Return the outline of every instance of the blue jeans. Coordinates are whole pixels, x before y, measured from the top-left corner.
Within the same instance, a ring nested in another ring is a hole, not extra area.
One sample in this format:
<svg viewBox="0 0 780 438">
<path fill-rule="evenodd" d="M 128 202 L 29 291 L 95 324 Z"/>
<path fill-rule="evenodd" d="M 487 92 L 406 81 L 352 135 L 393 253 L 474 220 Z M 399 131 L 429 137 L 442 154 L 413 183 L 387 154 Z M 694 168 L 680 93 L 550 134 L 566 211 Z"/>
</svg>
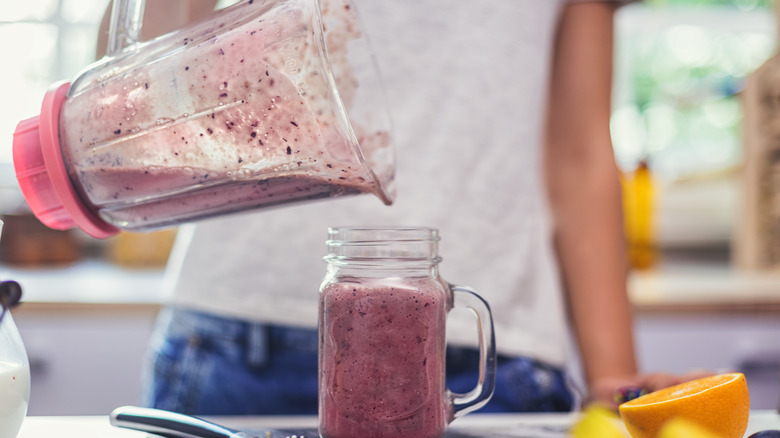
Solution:
<svg viewBox="0 0 780 438">
<path fill-rule="evenodd" d="M 268 325 L 223 318 L 183 309 L 166 309 L 160 315 L 156 334 L 150 346 L 145 370 L 143 403 L 147 406 L 195 415 L 313 415 L 317 414 L 318 338 L 316 330 Z M 479 412 L 525 412 L 568 411 L 572 409 L 573 398 L 562 371 L 526 358 L 499 356 L 496 389 L 492 400 Z M 447 353 L 447 385 L 454 392 L 467 392 L 477 381 L 478 353 L 475 349 L 450 346 Z"/>
</svg>

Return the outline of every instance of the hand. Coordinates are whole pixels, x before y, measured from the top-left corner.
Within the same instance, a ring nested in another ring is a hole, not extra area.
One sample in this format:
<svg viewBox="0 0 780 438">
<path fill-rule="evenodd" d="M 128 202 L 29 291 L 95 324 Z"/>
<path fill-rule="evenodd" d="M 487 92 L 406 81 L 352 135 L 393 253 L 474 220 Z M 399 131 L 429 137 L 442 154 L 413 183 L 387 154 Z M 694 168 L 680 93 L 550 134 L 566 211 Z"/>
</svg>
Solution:
<svg viewBox="0 0 780 438">
<path fill-rule="evenodd" d="M 585 405 L 592 404 L 598 404 L 609 408 L 616 411 L 621 401 L 616 398 L 616 394 L 620 394 L 621 389 L 626 388 L 641 388 L 644 393 L 648 393 L 671 386 L 715 374 L 714 372 L 706 370 L 693 370 L 684 374 L 678 375 L 663 373 L 643 374 L 631 376 L 619 377 L 607 377 L 599 379 L 591 384 L 588 396 L 585 401 Z"/>
</svg>

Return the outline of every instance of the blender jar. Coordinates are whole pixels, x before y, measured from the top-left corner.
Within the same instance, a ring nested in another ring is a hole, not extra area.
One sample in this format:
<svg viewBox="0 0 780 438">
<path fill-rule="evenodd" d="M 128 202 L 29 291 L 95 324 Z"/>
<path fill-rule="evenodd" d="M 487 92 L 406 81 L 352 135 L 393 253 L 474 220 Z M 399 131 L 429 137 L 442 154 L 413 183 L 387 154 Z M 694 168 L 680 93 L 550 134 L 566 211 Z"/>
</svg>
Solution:
<svg viewBox="0 0 780 438">
<path fill-rule="evenodd" d="M 115 1 L 108 56 L 87 68 L 71 83 L 55 84 L 45 97 L 40 116 L 21 122 L 14 135 L 14 161 L 20 186 L 34 214 L 49 227 L 63 229 L 78 226 L 94 237 L 106 237 L 122 230 L 145 231 L 228 213 L 351 194 L 372 193 L 389 205 L 394 199 L 394 158 L 390 140 L 390 127 L 380 80 L 354 8 L 347 0 L 247 0 L 216 12 L 212 17 L 145 43 L 136 43 L 143 1 Z"/>
</svg>

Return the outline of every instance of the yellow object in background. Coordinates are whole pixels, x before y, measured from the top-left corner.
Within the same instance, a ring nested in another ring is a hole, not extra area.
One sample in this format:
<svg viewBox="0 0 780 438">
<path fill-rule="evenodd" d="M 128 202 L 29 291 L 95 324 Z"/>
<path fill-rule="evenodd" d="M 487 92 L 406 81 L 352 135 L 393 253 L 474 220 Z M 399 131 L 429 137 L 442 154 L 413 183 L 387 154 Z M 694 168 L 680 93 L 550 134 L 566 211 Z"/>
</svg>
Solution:
<svg viewBox="0 0 780 438">
<path fill-rule="evenodd" d="M 702 427 L 688 420 L 680 418 L 674 418 L 665 423 L 660 432 L 657 438 L 723 438 L 719 435 L 717 435 Z"/>
<path fill-rule="evenodd" d="M 172 228 L 164 230 L 145 233 L 138 233 L 122 232 L 111 238 L 108 244 L 108 260 L 120 266 L 132 268 L 151 268 L 162 267 L 166 264 L 173 245 L 177 230 Z"/>
<path fill-rule="evenodd" d="M 641 161 L 633 172 L 623 174 L 622 179 L 624 217 L 626 237 L 629 245 L 629 260 L 631 268 L 646 269 L 655 265 L 657 258 L 654 223 L 655 219 L 655 189 L 652 175 L 650 169 L 645 161 Z"/>
<path fill-rule="evenodd" d="M 619 405 L 620 414 L 627 429 L 633 438 L 656 438 L 663 427 L 673 419 L 683 419 L 695 423 L 721 438 L 743 438 L 748 424 L 750 403 L 747 383 L 742 373 L 728 373 L 698 379 L 653 392 Z"/>
<path fill-rule="evenodd" d="M 573 425 L 570 431 L 571 438 L 629 438 L 621 424 L 618 415 L 604 407 L 596 406 L 591 406 L 584 410 L 582 417 Z"/>
</svg>

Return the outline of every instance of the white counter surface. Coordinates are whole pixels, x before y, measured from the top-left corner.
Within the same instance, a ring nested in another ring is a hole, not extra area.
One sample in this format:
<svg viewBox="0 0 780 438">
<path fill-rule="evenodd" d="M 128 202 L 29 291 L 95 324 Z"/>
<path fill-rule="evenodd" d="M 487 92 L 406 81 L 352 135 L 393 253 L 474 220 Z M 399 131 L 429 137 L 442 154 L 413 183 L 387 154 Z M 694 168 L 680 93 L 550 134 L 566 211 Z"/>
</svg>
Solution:
<svg viewBox="0 0 780 438">
<path fill-rule="evenodd" d="M 3 279 L 11 279 L 21 283 L 24 292 L 23 303 L 71 303 L 94 304 L 160 304 L 163 300 L 163 269 L 126 269 L 100 260 L 88 260 L 65 266 L 45 267 L 40 268 L 30 267 L 0 266 L 0 274 Z"/>
<path fill-rule="evenodd" d="M 629 280 L 629 289 L 632 301 L 638 310 L 658 310 L 729 309 L 749 311 L 774 312 L 780 311 L 780 272 L 741 271 L 719 263 L 688 264 L 666 265 L 656 269 L 633 272 Z"/>
<path fill-rule="evenodd" d="M 780 312 L 780 272 L 756 272 L 738 271 L 721 262 L 696 263 L 686 262 L 667 263 L 652 270 L 632 272 L 629 281 L 629 289 L 632 300 L 639 311 L 714 309 Z M 46 268 L 24 268 L 0 265 L 0 278 L 13 279 L 21 283 L 24 289 L 24 301 L 30 303 L 135 304 L 149 304 L 158 305 L 165 301 L 163 269 L 126 269 L 101 261 L 82 261 L 69 266 Z"/>
<path fill-rule="evenodd" d="M 74 417 L 27 417 L 17 438 L 142 438 L 147 435 L 142 432 L 117 428 L 110 425 L 107 417 L 102 416 Z M 528 435 L 529 431 L 538 430 L 540 426 L 548 426 L 554 429 L 564 428 L 576 418 L 573 414 L 471 414 L 458 419 L 451 425 L 451 429 L 465 432 L 484 431 L 486 437 L 492 433 L 500 433 L 502 437 L 525 437 L 538 435 Z M 210 419 L 220 424 L 248 430 L 259 427 L 288 428 L 301 428 L 316 427 L 316 417 L 225 417 Z M 780 429 L 780 415 L 771 411 L 753 411 L 745 437 L 760 430 Z"/>
</svg>

